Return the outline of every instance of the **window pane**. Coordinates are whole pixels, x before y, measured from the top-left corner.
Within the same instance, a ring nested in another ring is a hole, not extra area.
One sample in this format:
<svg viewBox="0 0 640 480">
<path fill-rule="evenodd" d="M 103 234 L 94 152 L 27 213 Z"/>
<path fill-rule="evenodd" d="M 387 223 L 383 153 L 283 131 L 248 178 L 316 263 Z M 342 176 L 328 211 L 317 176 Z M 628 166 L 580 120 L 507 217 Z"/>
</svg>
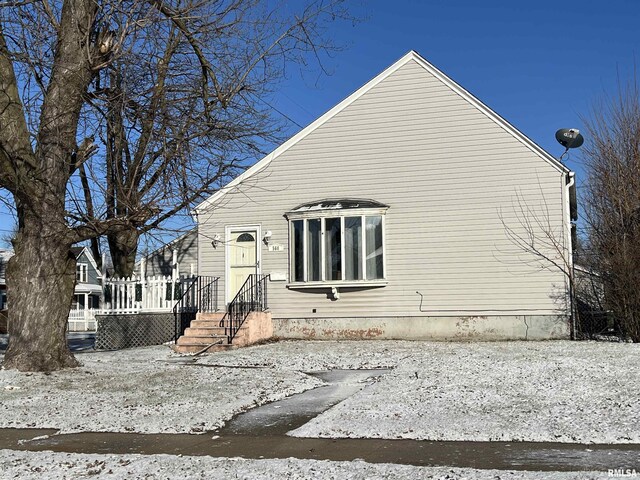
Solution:
<svg viewBox="0 0 640 480">
<path fill-rule="evenodd" d="M 346 280 L 362 280 L 362 266 L 361 261 L 362 255 L 361 250 L 361 241 L 362 217 L 345 217 L 345 274 Z"/>
<path fill-rule="evenodd" d="M 341 222 L 340 218 L 325 218 L 325 260 L 326 258 L 325 270 L 326 280 L 341 280 Z"/>
<path fill-rule="evenodd" d="M 379 279 L 384 278 L 383 265 L 383 247 L 382 220 L 381 216 L 366 217 L 366 275 L 368 280 Z"/>
<path fill-rule="evenodd" d="M 76 267 L 76 278 L 77 282 L 84 283 L 88 282 L 87 281 L 87 265 L 85 264 L 77 264 Z"/>
<path fill-rule="evenodd" d="M 321 243 L 321 224 L 319 219 L 310 219 L 307 223 L 307 281 L 321 281 L 321 255 L 320 251 Z"/>
<path fill-rule="evenodd" d="M 303 220 L 292 221 L 293 227 L 293 251 L 292 258 L 293 266 L 292 264 L 293 281 L 299 282 L 304 281 L 303 258 Z"/>
</svg>

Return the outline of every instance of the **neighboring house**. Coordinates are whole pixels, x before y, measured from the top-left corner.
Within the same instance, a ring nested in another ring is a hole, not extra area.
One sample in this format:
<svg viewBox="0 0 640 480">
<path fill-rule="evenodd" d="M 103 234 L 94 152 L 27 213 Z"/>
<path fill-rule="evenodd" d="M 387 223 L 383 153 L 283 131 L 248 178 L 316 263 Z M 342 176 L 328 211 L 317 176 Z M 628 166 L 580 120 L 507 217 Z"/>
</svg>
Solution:
<svg viewBox="0 0 640 480">
<path fill-rule="evenodd" d="M 13 251 L 6 249 L 0 249 L 0 310 L 5 310 L 7 307 L 6 284 L 6 269 L 7 263 L 10 257 L 13 256 Z"/>
<path fill-rule="evenodd" d="M 605 308 L 605 303 L 604 286 L 600 275 L 591 269 L 575 264 L 574 267 L 574 282 L 576 306 L 580 333 L 584 335 L 596 335 L 615 332 L 615 325 L 611 312 Z"/>
<path fill-rule="evenodd" d="M 158 276 L 173 276 L 174 262 L 176 262 L 179 269 L 178 275 L 182 276 L 187 275 L 197 275 L 197 260 L 198 256 L 197 229 L 195 228 L 185 233 L 172 241 L 144 256 L 136 264 L 135 270 L 138 275 L 141 275 L 141 265 L 143 260 L 145 264 L 145 277 Z"/>
<path fill-rule="evenodd" d="M 100 309 L 100 297 L 102 293 L 102 275 L 92 254 L 89 248 L 85 247 L 72 247 L 72 251 L 76 258 L 76 283 L 71 311 L 77 310 Z"/>
<path fill-rule="evenodd" d="M 276 336 L 299 338 L 475 338 L 479 339 L 564 338 L 570 336 L 569 280 L 560 267 L 525 251 L 514 240 L 514 234 L 530 240 L 558 266 L 571 261 L 571 230 L 575 209 L 569 207 L 575 177 L 565 166 L 415 52 L 409 53 L 196 208 L 198 227 L 198 274 L 220 276 L 219 288 L 228 304 L 250 273 L 269 275 L 268 300 Z"/>
</svg>

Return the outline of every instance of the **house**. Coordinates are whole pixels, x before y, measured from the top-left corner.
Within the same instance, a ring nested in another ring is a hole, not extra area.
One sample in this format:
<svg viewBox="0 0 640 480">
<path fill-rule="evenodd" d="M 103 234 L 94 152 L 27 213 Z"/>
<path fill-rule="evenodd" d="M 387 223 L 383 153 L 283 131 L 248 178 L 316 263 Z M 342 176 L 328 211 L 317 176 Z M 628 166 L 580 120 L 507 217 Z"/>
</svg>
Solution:
<svg viewBox="0 0 640 480">
<path fill-rule="evenodd" d="M 100 308 L 100 298 L 102 294 L 102 275 L 92 254 L 89 248 L 78 246 L 70 249 L 76 258 L 76 283 L 72 306 L 72 310 L 79 310 L 96 309 Z"/>
<path fill-rule="evenodd" d="M 170 242 L 143 256 L 136 264 L 135 269 L 137 274 L 144 277 L 157 276 L 171 276 L 175 273 L 182 275 L 197 275 L 197 229 L 195 228 L 186 232 Z M 180 272 L 174 272 L 174 266 L 179 266 Z M 145 273 L 141 272 L 143 262 Z"/>
<path fill-rule="evenodd" d="M 0 249 L 0 311 L 5 310 L 7 305 L 6 292 L 6 269 L 7 263 L 10 257 L 13 256 L 13 251 L 6 249 Z"/>
<path fill-rule="evenodd" d="M 574 276 L 573 276 L 575 295 L 575 307 L 578 317 L 579 333 L 584 337 L 588 337 L 606 334 L 618 334 L 612 312 L 606 308 L 606 301 L 603 282 L 601 275 L 592 269 L 574 263 Z"/>
<path fill-rule="evenodd" d="M 511 339 L 544 339 L 569 337 L 571 315 L 568 279 L 560 265 L 571 260 L 571 245 L 573 172 L 463 88 L 413 50 L 197 207 L 198 275 L 219 276 L 220 295 L 228 305 L 252 273 L 267 277 L 268 299 L 275 335 L 286 338 Z M 542 255 L 535 255 L 518 244 L 516 238 L 531 239 Z"/>
<path fill-rule="evenodd" d="M 101 298 L 103 289 L 102 284 L 102 274 L 89 248 L 79 246 L 70 248 L 76 259 L 76 282 L 73 299 L 69 316 L 68 327 L 70 331 L 81 331 L 94 330 L 97 328 L 95 317 L 96 312 L 101 308 Z"/>
</svg>

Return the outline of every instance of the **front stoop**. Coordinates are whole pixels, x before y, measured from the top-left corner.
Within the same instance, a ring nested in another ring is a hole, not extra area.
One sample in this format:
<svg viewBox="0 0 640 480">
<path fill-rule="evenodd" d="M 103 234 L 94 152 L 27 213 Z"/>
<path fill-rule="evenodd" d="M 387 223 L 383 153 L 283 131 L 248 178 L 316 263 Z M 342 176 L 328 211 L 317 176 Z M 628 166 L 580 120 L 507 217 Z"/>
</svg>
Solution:
<svg viewBox="0 0 640 480">
<path fill-rule="evenodd" d="M 178 353 L 196 353 L 204 350 L 204 353 L 211 353 L 250 345 L 273 336 L 273 326 L 270 312 L 251 312 L 229 345 L 224 327 L 220 327 L 219 324 L 224 315 L 223 313 L 198 313 L 196 319 L 192 321 L 190 325 L 172 348 Z"/>
</svg>

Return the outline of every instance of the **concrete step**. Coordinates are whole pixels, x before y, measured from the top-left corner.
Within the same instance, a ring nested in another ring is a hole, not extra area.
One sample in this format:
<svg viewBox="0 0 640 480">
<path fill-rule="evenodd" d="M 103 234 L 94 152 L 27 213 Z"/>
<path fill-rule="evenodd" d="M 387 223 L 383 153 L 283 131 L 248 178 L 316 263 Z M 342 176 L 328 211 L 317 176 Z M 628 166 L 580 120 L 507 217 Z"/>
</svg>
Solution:
<svg viewBox="0 0 640 480">
<path fill-rule="evenodd" d="M 217 321 L 221 320 L 224 316 L 226 312 L 198 312 L 196 315 L 196 320 L 204 320 L 213 321 L 217 320 Z"/>
<path fill-rule="evenodd" d="M 197 344 L 185 344 L 183 345 L 173 345 L 172 348 L 175 352 L 180 353 L 196 353 L 201 351 L 207 345 Z M 204 353 L 210 353 L 229 350 L 237 348 L 236 346 L 227 344 L 220 344 L 218 345 L 214 345 L 208 348 Z"/>
<path fill-rule="evenodd" d="M 222 336 L 227 334 L 224 327 L 202 327 L 198 326 L 194 327 L 193 326 L 185 329 L 184 336 L 214 336 L 218 335 Z M 236 334 L 236 336 L 241 336 L 245 334 L 247 328 L 241 327 Z"/>
<path fill-rule="evenodd" d="M 205 345 L 218 342 L 227 343 L 227 336 L 223 335 L 218 335 L 210 336 L 212 335 L 198 336 L 186 336 L 182 335 L 178 340 L 178 345 L 192 344 Z"/>
<path fill-rule="evenodd" d="M 265 332 L 263 324 L 255 323 L 261 320 L 259 315 L 266 315 L 261 321 L 271 321 L 270 314 L 251 314 L 233 338 L 232 345 L 228 344 L 228 338 L 225 334 L 224 327 L 219 326 L 221 320 L 225 315 L 221 312 L 215 313 L 199 314 L 196 320 L 191 321 L 190 327 L 185 330 L 185 334 L 179 338 L 177 344 L 172 347 L 178 353 L 210 353 L 227 350 L 249 345 L 261 339 L 260 337 L 267 338 L 272 334 Z M 257 330 L 252 334 L 252 328 Z"/>
<path fill-rule="evenodd" d="M 214 327 L 192 326 L 185 329 L 183 336 L 195 336 L 218 335 L 225 335 L 225 331 L 224 327 L 212 326 Z"/>
<path fill-rule="evenodd" d="M 219 327 L 220 323 L 220 320 L 199 320 L 198 319 L 190 321 L 190 326 L 193 328 L 210 328 Z"/>
</svg>

